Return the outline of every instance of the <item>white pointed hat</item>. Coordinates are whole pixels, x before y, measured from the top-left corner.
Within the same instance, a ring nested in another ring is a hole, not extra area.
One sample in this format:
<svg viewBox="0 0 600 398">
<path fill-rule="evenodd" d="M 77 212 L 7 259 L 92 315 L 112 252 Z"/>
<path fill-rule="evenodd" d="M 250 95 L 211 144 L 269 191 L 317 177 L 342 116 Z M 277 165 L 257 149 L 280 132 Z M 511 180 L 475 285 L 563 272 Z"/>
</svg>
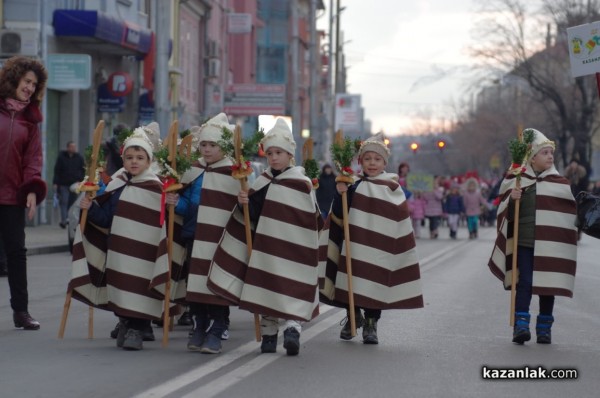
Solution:
<svg viewBox="0 0 600 398">
<path fill-rule="evenodd" d="M 296 145 L 290 128 L 283 118 L 277 118 L 274 126 L 269 130 L 261 141 L 261 143 L 265 152 L 271 147 L 277 147 L 282 149 L 294 156 L 296 147 Z"/>
<path fill-rule="evenodd" d="M 227 117 L 225 113 L 220 113 L 215 116 L 202 125 L 198 130 L 192 130 L 192 134 L 196 134 L 198 139 L 199 143 L 203 141 L 214 142 L 216 143 L 222 139 L 223 128 L 227 128 L 233 132 L 235 128 L 235 125 L 230 125 Z"/>
<path fill-rule="evenodd" d="M 548 139 L 544 134 L 539 131 L 535 129 L 529 129 L 534 131 L 534 137 L 533 141 L 531 145 L 531 151 L 530 149 L 529 159 L 533 158 L 542 148 L 546 147 L 550 147 L 554 149 L 556 145 L 554 141 Z"/>
</svg>

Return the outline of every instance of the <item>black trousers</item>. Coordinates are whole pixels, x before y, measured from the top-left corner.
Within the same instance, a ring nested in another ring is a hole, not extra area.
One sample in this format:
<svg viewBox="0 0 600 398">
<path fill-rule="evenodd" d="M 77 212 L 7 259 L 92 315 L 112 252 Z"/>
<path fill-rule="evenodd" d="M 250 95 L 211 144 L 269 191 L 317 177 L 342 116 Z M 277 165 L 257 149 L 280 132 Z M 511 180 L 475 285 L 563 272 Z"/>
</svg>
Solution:
<svg viewBox="0 0 600 398">
<path fill-rule="evenodd" d="M 517 312 L 529 312 L 530 305 L 532 297 L 532 283 L 533 271 L 534 249 L 527 247 L 519 246 L 517 254 L 517 266 L 519 270 L 519 279 L 516 287 L 515 310 Z M 552 315 L 554 306 L 555 296 L 539 295 L 539 313 L 542 315 Z"/>
<path fill-rule="evenodd" d="M 25 210 L 22 206 L 4 205 L 0 205 L 0 236 L 7 260 L 8 279 L 11 298 L 11 306 L 14 312 L 28 311 L 28 297 L 26 259 L 25 236 Z"/>
</svg>

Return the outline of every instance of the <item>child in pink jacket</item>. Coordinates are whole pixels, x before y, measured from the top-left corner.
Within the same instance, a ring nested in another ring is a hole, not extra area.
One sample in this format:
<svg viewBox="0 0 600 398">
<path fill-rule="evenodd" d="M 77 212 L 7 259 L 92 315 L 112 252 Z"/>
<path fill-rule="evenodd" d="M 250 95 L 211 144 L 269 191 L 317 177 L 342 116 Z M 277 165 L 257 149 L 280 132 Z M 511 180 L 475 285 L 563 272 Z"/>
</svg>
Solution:
<svg viewBox="0 0 600 398">
<path fill-rule="evenodd" d="M 425 212 L 426 202 L 423 196 L 421 191 L 415 191 L 414 194 L 408 202 L 409 205 L 410 215 L 412 222 L 415 238 L 420 238 L 420 231 L 422 223 L 425 217 Z"/>
<path fill-rule="evenodd" d="M 467 188 L 463 195 L 463 199 L 467 221 L 470 239 L 474 239 L 477 238 L 478 231 L 479 219 L 481 212 L 481 206 L 487 206 L 487 203 L 485 199 L 482 195 L 479 189 L 479 183 L 474 179 L 469 179 L 466 184 Z"/>
</svg>

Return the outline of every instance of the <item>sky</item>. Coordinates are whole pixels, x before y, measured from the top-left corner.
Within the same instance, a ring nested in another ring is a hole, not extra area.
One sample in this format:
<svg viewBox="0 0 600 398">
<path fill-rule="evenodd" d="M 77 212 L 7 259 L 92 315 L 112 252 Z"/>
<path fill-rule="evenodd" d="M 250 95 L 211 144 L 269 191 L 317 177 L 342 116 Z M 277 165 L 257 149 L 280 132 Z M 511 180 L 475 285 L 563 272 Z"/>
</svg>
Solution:
<svg viewBox="0 0 600 398">
<path fill-rule="evenodd" d="M 341 0 L 342 11 L 340 21 L 348 69 L 347 92 L 361 95 L 366 119 L 370 119 L 372 132 L 383 130 L 387 135 L 411 134 L 424 129 L 442 131 L 455 119 L 457 104 L 468 102 L 469 95 L 467 89 L 470 67 L 473 63 L 468 54 L 469 45 L 473 42 L 474 13 L 478 7 L 475 0 Z M 317 22 L 318 28 L 328 31 L 330 0 L 323 0 L 327 9 Z"/>
</svg>

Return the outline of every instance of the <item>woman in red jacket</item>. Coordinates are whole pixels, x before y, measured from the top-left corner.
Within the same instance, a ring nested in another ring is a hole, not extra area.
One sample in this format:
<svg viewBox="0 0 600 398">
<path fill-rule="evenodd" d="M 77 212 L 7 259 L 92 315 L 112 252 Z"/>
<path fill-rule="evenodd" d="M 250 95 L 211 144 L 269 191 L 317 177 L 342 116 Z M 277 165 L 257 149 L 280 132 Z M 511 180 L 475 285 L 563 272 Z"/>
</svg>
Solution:
<svg viewBox="0 0 600 398">
<path fill-rule="evenodd" d="M 6 61 L 0 73 L 0 157 L 4 163 L 0 170 L 0 238 L 7 254 L 8 277 L 15 327 L 30 330 L 40 329 L 40 324 L 29 315 L 26 264 L 25 231 L 25 210 L 29 220 L 33 218 L 38 204 L 45 198 L 47 189 L 46 184 L 41 178 L 42 162 L 42 151 L 39 127 L 42 117 L 39 106 L 44 92 L 47 78 L 46 70 L 39 61 L 24 57 L 13 57 Z"/>
</svg>

